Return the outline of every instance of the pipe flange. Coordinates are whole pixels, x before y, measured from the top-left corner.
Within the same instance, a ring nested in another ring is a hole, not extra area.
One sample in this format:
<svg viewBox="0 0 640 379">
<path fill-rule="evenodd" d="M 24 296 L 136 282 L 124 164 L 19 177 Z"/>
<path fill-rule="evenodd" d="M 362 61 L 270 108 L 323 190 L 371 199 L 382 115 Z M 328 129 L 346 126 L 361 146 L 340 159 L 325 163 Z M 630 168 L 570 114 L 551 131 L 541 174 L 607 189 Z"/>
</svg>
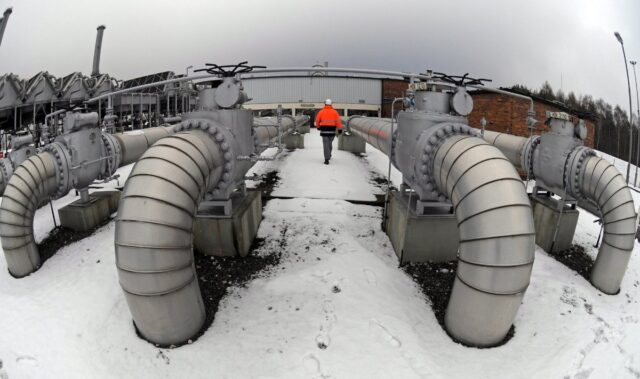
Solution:
<svg viewBox="0 0 640 379">
<path fill-rule="evenodd" d="M 105 133 L 101 134 L 103 145 L 108 158 L 107 161 L 108 165 L 105 169 L 104 178 L 109 177 L 114 174 L 117 169 L 120 165 L 122 155 L 120 145 L 111 134 Z"/>
<path fill-rule="evenodd" d="M 536 136 L 538 137 L 533 137 L 527 147 L 525 147 L 525 154 L 523 155 L 523 159 L 522 166 L 525 170 L 527 174 L 529 179 L 535 180 L 535 175 L 533 171 L 533 167 L 534 153 L 537 147 L 541 142 L 540 136 Z"/>
<path fill-rule="evenodd" d="M 234 165 L 232 148 L 231 144 L 223 130 L 223 127 L 209 120 L 203 119 L 189 119 L 183 121 L 174 128 L 176 132 L 192 130 L 202 130 L 212 136 L 212 140 L 218 145 L 222 153 L 223 161 L 222 170 L 219 181 L 213 191 L 222 189 L 228 186 L 231 181 L 231 172 L 233 171 Z"/>
<path fill-rule="evenodd" d="M 445 201 L 449 198 L 440 191 L 432 175 L 433 163 L 437 150 L 447 138 L 456 135 L 468 135 L 478 137 L 477 132 L 466 124 L 454 123 L 442 123 L 430 128 L 421 135 L 420 140 L 426 140 L 422 146 L 424 146 L 419 164 L 419 174 L 425 182 L 425 189 L 430 192 L 432 197 L 437 197 L 439 201 Z"/>
<path fill-rule="evenodd" d="M 565 162 L 564 175 L 563 179 L 565 188 L 572 196 L 582 199 L 586 199 L 585 195 L 580 190 L 580 178 L 584 175 L 583 170 L 585 167 L 585 162 L 589 157 L 596 156 L 595 151 L 590 148 L 583 146 L 577 146 L 569 153 Z"/>
<path fill-rule="evenodd" d="M 52 196 L 53 199 L 57 199 L 67 194 L 72 187 L 71 174 L 69 167 L 70 157 L 70 153 L 64 145 L 58 142 L 54 142 L 44 147 L 43 150 L 48 152 L 53 155 L 56 166 L 57 187 L 56 191 Z"/>
<path fill-rule="evenodd" d="M 11 160 L 3 159 L 1 160 L 0 161 L 0 170 L 2 170 L 3 177 L 6 183 L 8 181 L 14 170 L 13 168 L 13 164 Z"/>
</svg>

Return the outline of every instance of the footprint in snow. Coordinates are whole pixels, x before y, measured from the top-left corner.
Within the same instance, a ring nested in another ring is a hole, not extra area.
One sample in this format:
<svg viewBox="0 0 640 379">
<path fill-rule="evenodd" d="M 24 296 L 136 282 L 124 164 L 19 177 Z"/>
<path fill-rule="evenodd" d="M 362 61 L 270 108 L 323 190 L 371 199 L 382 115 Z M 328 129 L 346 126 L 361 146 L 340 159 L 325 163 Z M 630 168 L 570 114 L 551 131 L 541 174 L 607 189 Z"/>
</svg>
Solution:
<svg viewBox="0 0 640 379">
<path fill-rule="evenodd" d="M 376 274 L 372 271 L 368 269 L 363 269 L 364 274 L 367 282 L 368 284 L 373 286 L 377 286 L 377 278 Z"/>
<path fill-rule="evenodd" d="M 312 375 L 315 374 L 313 377 L 328 378 L 329 376 L 322 373 L 322 369 L 320 361 L 313 353 L 308 353 L 303 359 L 303 363 L 304 367 L 308 374 Z"/>
<path fill-rule="evenodd" d="M 28 355 L 21 355 L 16 358 L 16 362 L 20 364 L 23 364 L 32 366 L 36 366 L 38 362 L 36 358 L 32 356 Z"/>
<path fill-rule="evenodd" d="M 322 304 L 322 308 L 324 316 L 319 329 L 319 333 L 315 336 L 315 341 L 318 348 L 323 350 L 328 348 L 331 342 L 330 332 L 331 332 L 333 325 L 337 320 L 337 316 L 335 314 L 335 309 L 333 303 L 330 299 L 325 299 Z"/>
<path fill-rule="evenodd" d="M 389 331 L 386 327 L 382 325 L 379 321 L 375 319 L 371 319 L 369 323 L 370 329 L 374 330 L 379 335 L 383 338 L 392 346 L 398 348 L 402 346 L 401 341 L 392 334 Z"/>
</svg>

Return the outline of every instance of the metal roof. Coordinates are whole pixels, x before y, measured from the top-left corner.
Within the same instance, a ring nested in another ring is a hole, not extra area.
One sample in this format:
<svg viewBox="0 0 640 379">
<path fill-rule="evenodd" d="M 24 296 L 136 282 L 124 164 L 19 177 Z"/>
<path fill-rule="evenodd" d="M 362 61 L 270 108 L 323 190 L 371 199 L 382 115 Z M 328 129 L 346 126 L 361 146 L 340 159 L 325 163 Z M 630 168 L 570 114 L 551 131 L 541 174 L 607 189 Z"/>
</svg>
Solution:
<svg viewBox="0 0 640 379">
<path fill-rule="evenodd" d="M 252 100 L 247 104 L 292 103 L 313 103 L 324 102 L 325 98 L 330 98 L 336 103 L 369 104 L 377 105 L 381 103 L 382 79 L 345 77 L 307 76 L 293 77 L 243 78 L 242 82 L 246 93 Z"/>
</svg>

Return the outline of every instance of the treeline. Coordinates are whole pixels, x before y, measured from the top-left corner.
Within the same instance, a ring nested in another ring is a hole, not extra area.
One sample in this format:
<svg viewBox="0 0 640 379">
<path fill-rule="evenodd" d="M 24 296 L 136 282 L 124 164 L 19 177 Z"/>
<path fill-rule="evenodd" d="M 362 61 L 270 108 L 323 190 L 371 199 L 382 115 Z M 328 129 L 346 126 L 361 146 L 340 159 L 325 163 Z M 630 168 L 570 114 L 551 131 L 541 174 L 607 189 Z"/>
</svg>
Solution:
<svg viewBox="0 0 640 379">
<path fill-rule="evenodd" d="M 601 98 L 596 100 L 590 95 L 576 95 L 573 91 L 566 94 L 561 90 L 554 90 L 549 83 L 545 82 L 540 89 L 534 90 L 522 85 L 516 84 L 509 89 L 523 94 L 536 96 L 546 100 L 557 102 L 585 116 L 590 115 L 596 124 L 594 142 L 596 149 L 625 160 L 629 157 L 629 128 L 630 124 L 628 113 L 618 105 L 613 106 Z M 634 128 L 633 138 L 632 163 L 636 159 L 638 131 Z M 635 116 L 632 124 L 636 125 L 637 121 Z"/>
</svg>

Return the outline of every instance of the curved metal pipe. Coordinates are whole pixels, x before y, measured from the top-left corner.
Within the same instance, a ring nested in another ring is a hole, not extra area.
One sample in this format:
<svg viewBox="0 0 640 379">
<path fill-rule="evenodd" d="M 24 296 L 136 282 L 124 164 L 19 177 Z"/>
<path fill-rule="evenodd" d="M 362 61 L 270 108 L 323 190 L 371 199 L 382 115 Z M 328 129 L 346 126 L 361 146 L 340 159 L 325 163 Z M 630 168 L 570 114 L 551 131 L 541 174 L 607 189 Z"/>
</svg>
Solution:
<svg viewBox="0 0 640 379">
<path fill-rule="evenodd" d="M 35 212 L 40 205 L 50 198 L 58 198 L 65 195 L 73 187 L 68 176 L 71 161 L 64 148 L 57 142 L 49 145 L 53 150 L 40 153 L 25 160 L 15 171 L 7 183 L 0 207 L 0 237 L 10 273 L 16 277 L 23 277 L 38 269 L 42 265 L 33 233 L 33 227 Z M 155 128 L 146 130 L 141 135 L 126 135 L 116 136 L 117 146 L 111 139 L 111 134 L 104 137 L 103 142 L 113 148 L 106 148 L 111 157 L 112 166 L 108 169 L 109 175 L 119 166 L 131 163 L 122 160 L 120 156 L 135 160 L 151 145 L 161 138 L 173 132 L 171 128 Z M 145 148 L 139 151 L 141 140 Z M 83 118 L 79 125 L 88 120 Z"/>
<path fill-rule="evenodd" d="M 469 345 L 482 346 L 492 346 L 502 341 L 509 331 L 528 285 L 534 258 L 535 234 L 530 202 L 514 167 L 499 150 L 477 137 L 461 135 L 448 136 L 436 151 L 433 163 L 433 176 L 438 189 L 449 197 L 453 204 L 459 229 L 460 241 L 458 270 L 445 316 L 445 327 L 455 338 Z"/>
<path fill-rule="evenodd" d="M 116 221 L 115 242 L 116 260 L 120 282 L 137 328 L 145 338 L 155 343 L 166 345 L 182 343 L 198 332 L 205 321 L 205 311 L 198 284 L 193 258 L 193 224 L 199 203 L 206 192 L 214 188 L 219 182 L 225 160 L 221 148 L 208 133 L 196 130 L 178 133 L 162 140 L 146 151 L 133 168 L 123 191 Z"/>
<path fill-rule="evenodd" d="M 615 294 L 619 292 L 621 282 L 624 276 L 634 243 L 636 231 L 636 213 L 632 196 L 623 176 L 612 164 L 599 157 L 592 156 L 587 158 L 582 167 L 582 178 L 579 182 L 580 191 L 584 197 L 596 204 L 601 213 L 604 230 L 603 240 L 594 265 L 591 272 L 591 282 L 595 287 L 608 294 Z"/>
<path fill-rule="evenodd" d="M 0 206 L 0 237 L 8 268 L 13 277 L 23 277 L 38 269 L 41 265 L 41 261 L 33 234 L 33 220 L 38 206 L 50 198 L 58 189 L 57 167 L 55 159 L 50 152 L 42 152 L 29 158 L 18 167 L 7 184 Z"/>
<path fill-rule="evenodd" d="M 571 152 L 566 156 L 568 161 L 573 163 L 567 167 L 569 178 L 577 178 L 577 185 L 565 185 L 565 189 L 569 195 L 579 199 L 583 198 L 596 206 L 603 221 L 604 237 L 591 273 L 590 279 L 592 284 L 603 292 L 609 294 L 615 294 L 619 291 L 634 244 L 634 240 L 636 232 L 636 213 L 631 193 L 624 179 L 615 166 L 603 159 L 589 154 L 594 154 L 592 149 L 582 148 Z M 531 152 L 532 144 L 538 136 L 529 138 L 513 136 L 508 134 L 485 131 L 484 139 L 500 149 L 516 167 L 525 171 L 530 170 L 528 161 L 534 158 Z M 543 172 L 530 172 L 536 176 L 544 176 Z M 579 164 L 580 155 L 588 156 Z"/>
</svg>

